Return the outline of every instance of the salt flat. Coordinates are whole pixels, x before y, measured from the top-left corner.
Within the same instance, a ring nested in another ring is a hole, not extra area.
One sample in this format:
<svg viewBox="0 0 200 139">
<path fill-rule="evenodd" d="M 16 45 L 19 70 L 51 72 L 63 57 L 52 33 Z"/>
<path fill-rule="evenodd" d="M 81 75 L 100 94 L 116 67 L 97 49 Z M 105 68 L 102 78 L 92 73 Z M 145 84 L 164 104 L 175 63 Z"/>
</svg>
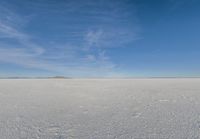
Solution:
<svg viewBox="0 0 200 139">
<path fill-rule="evenodd" d="M 0 79 L 0 138 L 3 139 L 195 139 L 200 138 L 200 79 L 185 79 L 180 79 Z"/>
</svg>

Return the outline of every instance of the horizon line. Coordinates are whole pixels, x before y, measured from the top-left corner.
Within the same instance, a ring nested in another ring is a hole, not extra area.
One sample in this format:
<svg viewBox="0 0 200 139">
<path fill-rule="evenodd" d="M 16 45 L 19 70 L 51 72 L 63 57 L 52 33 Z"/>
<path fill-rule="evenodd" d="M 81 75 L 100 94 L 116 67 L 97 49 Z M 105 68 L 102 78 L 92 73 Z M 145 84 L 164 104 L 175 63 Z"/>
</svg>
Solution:
<svg viewBox="0 0 200 139">
<path fill-rule="evenodd" d="M 33 77 L 25 77 L 27 76 L 21 77 L 14 76 L 12 77 L 0 77 L 0 79 L 146 79 L 161 78 L 200 78 L 200 76 L 195 76 L 197 77 L 191 76 L 150 76 L 142 77 L 144 76 L 138 77 L 133 77 L 135 76 L 129 77 L 75 77 L 59 76 L 52 76 L 42 77 L 38 76 L 37 78 L 37 76 Z"/>
</svg>

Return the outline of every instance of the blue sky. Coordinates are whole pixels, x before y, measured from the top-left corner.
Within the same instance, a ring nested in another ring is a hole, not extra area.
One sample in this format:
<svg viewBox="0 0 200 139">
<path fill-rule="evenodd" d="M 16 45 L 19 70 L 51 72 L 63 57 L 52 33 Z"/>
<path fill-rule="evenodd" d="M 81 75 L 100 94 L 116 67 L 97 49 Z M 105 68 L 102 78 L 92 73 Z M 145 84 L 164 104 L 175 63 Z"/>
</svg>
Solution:
<svg viewBox="0 0 200 139">
<path fill-rule="evenodd" d="M 131 77 L 174 76 L 200 76 L 200 15 L 200 1 L 196 0 L 0 0 L 0 77 L 15 76 L 53 76 L 60 75 L 72 77 Z"/>
</svg>

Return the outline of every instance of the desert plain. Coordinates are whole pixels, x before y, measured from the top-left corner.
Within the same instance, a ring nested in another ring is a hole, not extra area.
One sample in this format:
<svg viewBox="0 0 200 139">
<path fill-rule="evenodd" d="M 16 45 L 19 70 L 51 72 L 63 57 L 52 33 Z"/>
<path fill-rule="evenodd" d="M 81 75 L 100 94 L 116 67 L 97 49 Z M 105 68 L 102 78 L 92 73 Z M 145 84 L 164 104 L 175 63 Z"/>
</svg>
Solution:
<svg viewBox="0 0 200 139">
<path fill-rule="evenodd" d="M 200 79 L 196 78 L 150 78 L 146 79 L 0 79 L 0 139 L 200 139 Z"/>
</svg>

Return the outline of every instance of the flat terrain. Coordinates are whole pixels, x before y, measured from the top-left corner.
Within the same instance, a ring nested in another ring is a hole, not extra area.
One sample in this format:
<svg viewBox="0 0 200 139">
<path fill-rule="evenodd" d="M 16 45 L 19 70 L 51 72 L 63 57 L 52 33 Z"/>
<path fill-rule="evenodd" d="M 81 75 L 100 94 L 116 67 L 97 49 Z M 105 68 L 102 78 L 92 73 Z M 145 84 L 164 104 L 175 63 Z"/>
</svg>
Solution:
<svg viewBox="0 0 200 139">
<path fill-rule="evenodd" d="M 200 139 L 200 79 L 191 79 L 186 79 L 0 79 L 0 138 L 3 139 Z"/>
</svg>

